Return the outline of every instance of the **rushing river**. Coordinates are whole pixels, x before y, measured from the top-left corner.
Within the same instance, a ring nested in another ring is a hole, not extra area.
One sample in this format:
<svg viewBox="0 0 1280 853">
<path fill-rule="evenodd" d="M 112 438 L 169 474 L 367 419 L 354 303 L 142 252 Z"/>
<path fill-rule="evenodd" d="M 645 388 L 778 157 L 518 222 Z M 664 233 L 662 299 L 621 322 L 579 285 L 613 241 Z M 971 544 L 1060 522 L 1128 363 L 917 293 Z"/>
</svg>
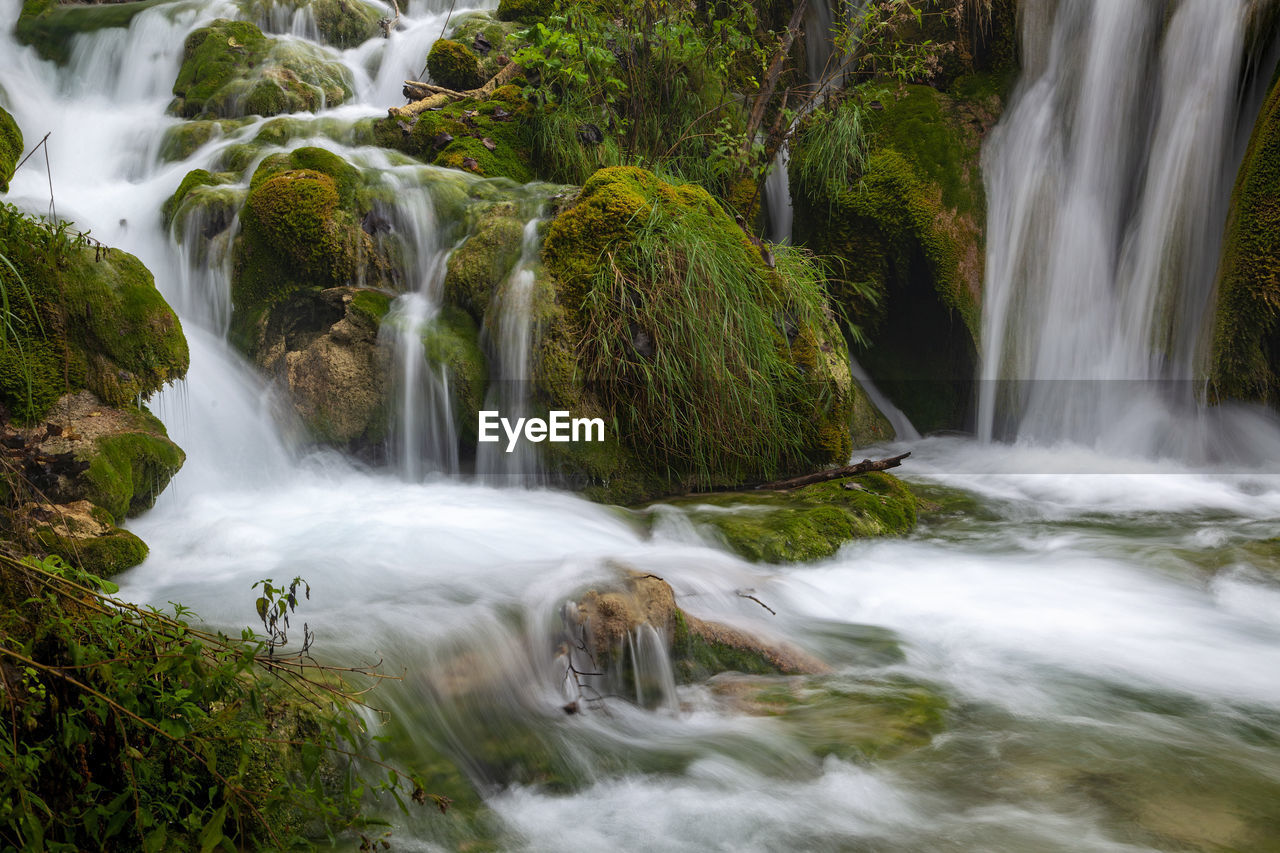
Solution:
<svg viewBox="0 0 1280 853">
<path fill-rule="evenodd" d="M 226 298 L 224 269 L 198 269 L 161 224 L 159 208 L 189 169 L 209 166 L 222 145 L 253 136 L 254 126 L 167 165 L 157 157 L 184 34 L 235 7 L 175 0 L 138 15 L 131 27 L 78 38 L 70 66 L 61 70 L 8 40 L 0 41 L 0 80 L 30 145 L 47 132 L 57 213 L 143 259 L 183 318 L 193 354 L 189 379 L 151 402 L 189 460 L 153 510 L 128 525 L 152 546 L 148 561 L 122 577 L 122 595 L 145 602 L 181 601 L 218 626 L 252 622 L 253 581 L 305 575 L 314 591 L 301 613 L 316 634 L 316 653 L 335 661 L 377 660 L 404 680 L 381 686 L 374 702 L 395 712 L 388 733 L 405 763 L 430 773 L 456 766 L 482 792 L 484 807 L 392 818 L 398 849 L 504 849 L 980 851 L 1280 850 L 1280 424 L 1257 410 L 1202 411 L 1186 400 L 1133 399 L 1132 419 L 1099 415 L 1100 402 L 1063 434 L 1037 435 L 1032 418 L 1063 411 L 1058 395 L 1007 412 L 990 399 L 985 422 L 1018 435 L 1012 446 L 947 436 L 914 440 L 903 474 L 934 507 L 909 539 L 852 543 L 832 560 L 769 568 L 742 562 L 676 514 L 651 519 L 555 491 L 488 487 L 448 473 L 450 464 L 402 464 L 394 472 L 366 470 L 336 455 L 299 452 L 271 390 L 222 342 Z M 1202 135 L 1174 127 L 1158 103 L 1125 140 L 1124 163 L 1166 156 L 1133 152 L 1150 127 L 1178 133 L 1170 159 L 1217 156 L 1226 178 L 1152 167 L 1148 205 L 1103 198 L 1112 221 L 1097 220 L 1079 183 L 1025 214 L 1038 227 L 992 239 L 993 249 L 1043 236 L 1047 263 L 1021 278 L 996 256 L 998 313 L 987 318 L 1002 343 L 1024 341 L 1030 378 L 1098 379 L 1050 359 L 1098 345 L 1088 319 L 1055 332 L 1039 310 L 1061 296 L 1065 260 L 1096 233 L 1071 230 L 1082 223 L 1114 229 L 1096 286 L 1108 295 L 1150 281 L 1142 260 L 1175 237 L 1158 229 L 1188 227 L 1185 215 L 1159 220 L 1158 180 L 1193 180 L 1206 212 L 1189 253 L 1217 240 L 1237 144 L 1233 114 L 1209 114 Z M 651 708 L 613 698 L 573 716 L 561 709 L 573 695 L 561 655 L 563 605 L 616 576 L 621 565 L 665 578 L 687 611 L 792 642 L 831 664 L 831 675 L 766 683 L 725 676 L 677 689 L 657 660 Z M 413 2 L 403 32 L 342 53 L 357 85 L 357 102 L 325 114 L 344 122 L 385 111 L 441 30 L 444 14 Z M 1092 139 L 1086 119 L 1055 131 L 1052 115 L 1012 108 L 999 143 L 1035 130 L 1040 148 L 1014 144 L 991 181 L 999 216 L 1028 194 L 1038 150 L 1104 176 L 1113 165 L 1068 155 L 1052 134 L 1101 157 L 1121 130 L 1104 114 Z M 1148 29 L 1134 39 L 1174 105 L 1178 63 L 1234 50 L 1209 37 L 1200 18 L 1170 23 L 1169 56 L 1153 33 L 1162 23 L 1137 0 L 1095 0 L 1126 26 Z M 1062 34 L 1020 92 L 1084 85 L 1119 60 L 1074 49 L 1106 38 L 1068 20 Z M 1118 344 L 1109 349 L 1107 379 L 1181 379 L 1185 358 L 1163 373 Z M 10 198 L 37 212 L 49 205 L 42 157 L 20 170 Z M 322 144 L 370 166 L 383 155 L 317 137 L 289 145 Z M 1191 303 L 1159 326 L 1185 337 Z M 422 281 L 415 310 L 429 314 L 430 286 Z M 1083 16 L 1096 4 L 1063 0 L 1057 5 Z M 16 18 L 17 0 L 1 0 L 0 19 Z M 1206 3 L 1186 0 L 1173 6 L 1200 16 Z M 1162 334 L 1144 314 L 1138 338 Z M 1017 296 L 1020 285 L 1043 287 L 1038 298 Z"/>
</svg>

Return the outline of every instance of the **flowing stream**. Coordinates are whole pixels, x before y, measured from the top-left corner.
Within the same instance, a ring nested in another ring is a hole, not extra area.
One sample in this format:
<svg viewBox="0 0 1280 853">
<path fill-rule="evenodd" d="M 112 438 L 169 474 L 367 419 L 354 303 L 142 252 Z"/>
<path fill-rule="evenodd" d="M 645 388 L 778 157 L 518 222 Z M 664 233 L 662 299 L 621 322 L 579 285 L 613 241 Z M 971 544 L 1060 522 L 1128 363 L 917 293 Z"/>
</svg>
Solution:
<svg viewBox="0 0 1280 853">
<path fill-rule="evenodd" d="M 181 601 L 218 626 L 251 623 L 254 580 L 306 576 L 314 592 L 304 609 L 320 655 L 336 661 L 378 660 L 404 680 L 380 688 L 375 703 L 394 711 L 386 732 L 405 763 L 445 781 L 454 767 L 477 787 L 484 804 L 460 802 L 450 814 L 388 812 L 400 850 L 493 849 L 996 851 L 1276 850 L 1280 821 L 1280 425 L 1259 411 L 1202 411 L 1191 396 L 1110 410 L 1113 399 L 1058 395 L 1059 383 L 984 403 L 988 428 L 1016 445 L 940 436 L 914 440 L 904 473 L 936 507 L 911 538 L 852 543 L 829 561 L 777 568 L 743 563 L 677 512 L 617 510 L 549 489 L 501 488 L 455 476 L 456 461 L 430 448 L 433 386 L 403 339 L 405 403 L 399 471 L 370 472 L 335 454 L 301 452 L 276 394 L 226 345 L 227 264 L 196 252 L 162 227 L 160 208 L 184 175 L 257 132 L 252 123 L 172 164 L 157 156 L 184 34 L 234 6 L 178 0 L 138 14 L 130 28 L 79 37 L 70 66 L 60 70 L 2 36 L 0 82 L 29 143 L 48 138 L 58 214 L 144 260 L 183 319 L 193 355 L 189 379 L 151 401 L 189 460 L 153 510 L 128 525 L 152 546 L 149 560 L 121 577 L 123 595 L 144 602 Z M 1058 0 L 1056 18 L 1029 17 L 1028 43 L 1044 38 L 987 158 L 993 206 L 987 378 L 1190 380 L 1237 141 L 1231 138 L 1243 0 L 1179 0 L 1167 22 L 1148 0 Z M 577 715 L 561 710 L 576 694 L 566 671 L 564 607 L 623 566 L 664 577 L 688 612 L 792 642 L 831 664 L 825 677 L 762 682 L 732 675 L 677 688 L 660 637 L 633 636 L 639 704 L 612 698 Z M 287 145 L 323 144 L 364 168 L 384 171 L 403 199 L 387 218 L 419 253 L 397 310 L 411 330 L 438 306 L 439 264 L 461 235 L 456 208 L 439 202 L 498 186 L 353 147 L 317 122 L 315 135 Z M 339 54 L 357 84 L 357 102 L 324 113 L 334 128 L 386 110 L 442 29 L 447 4 L 406 6 L 405 30 Z M 489 331 L 519 371 L 529 323 L 517 310 L 532 251 L 505 287 L 512 327 Z M 37 212 L 49 205 L 39 157 L 18 173 L 9 199 Z M 1247 456 L 1215 458 L 1203 452 L 1207 434 L 1231 437 Z M 310 36 L 307 21 L 283 16 L 275 23 L 293 39 Z M 0 0 L 0 19 L 16 19 L 18 0 Z M 1070 279 L 1084 304 L 1065 307 Z"/>
</svg>

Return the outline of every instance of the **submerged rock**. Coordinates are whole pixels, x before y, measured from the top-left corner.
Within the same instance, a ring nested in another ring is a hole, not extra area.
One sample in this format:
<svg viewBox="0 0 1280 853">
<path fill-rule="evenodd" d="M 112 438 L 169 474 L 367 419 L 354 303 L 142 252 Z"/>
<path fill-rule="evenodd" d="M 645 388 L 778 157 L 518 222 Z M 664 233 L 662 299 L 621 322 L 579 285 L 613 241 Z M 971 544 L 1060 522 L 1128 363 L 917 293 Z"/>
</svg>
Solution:
<svg viewBox="0 0 1280 853">
<path fill-rule="evenodd" d="M 758 491 L 688 496 L 659 504 L 650 511 L 661 511 L 662 507 L 677 507 L 693 524 L 711 530 L 732 550 L 749 561 L 773 563 L 803 562 L 833 556 L 845 543 L 862 538 L 906 535 L 916 527 L 918 501 L 904 483 L 887 473 L 868 473 L 852 479 L 814 485 L 792 491 Z"/>
<path fill-rule="evenodd" d="M 270 116 L 296 112 L 315 112 L 324 107 L 340 104 L 352 95 L 352 83 L 346 67 L 328 59 L 320 49 L 304 41 L 285 41 L 268 38 L 252 23 L 220 19 L 191 33 L 186 39 L 182 64 L 173 87 L 175 99 L 170 108 L 172 113 L 188 118 L 236 118 L 248 115 Z"/>
</svg>

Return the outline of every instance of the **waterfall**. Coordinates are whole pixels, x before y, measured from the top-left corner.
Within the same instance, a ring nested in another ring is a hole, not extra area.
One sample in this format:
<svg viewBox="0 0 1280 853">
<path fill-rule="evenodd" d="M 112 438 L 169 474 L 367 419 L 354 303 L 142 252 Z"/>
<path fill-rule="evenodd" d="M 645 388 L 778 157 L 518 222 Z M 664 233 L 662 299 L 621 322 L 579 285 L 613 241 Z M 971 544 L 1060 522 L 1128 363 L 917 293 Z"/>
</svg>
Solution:
<svg viewBox="0 0 1280 853">
<path fill-rule="evenodd" d="M 1143 0 L 1066 0 L 1025 5 L 1024 29 L 1028 66 L 1008 111 L 988 142 L 983 159 L 989 210 L 979 422 L 980 437 L 1093 445 L 1112 452 L 1206 460 L 1212 439 L 1185 424 L 1196 419 L 1205 337 L 1213 317 L 1213 285 L 1237 151 L 1233 141 L 1248 0 L 1180 0 L 1170 8 Z"/>
<path fill-rule="evenodd" d="M 495 308 L 498 322 L 484 330 L 488 350 L 493 353 L 491 375 L 493 382 L 486 398 L 486 408 L 497 411 L 511 422 L 530 415 L 531 365 L 535 326 L 532 308 L 540 240 L 538 232 L 540 218 L 532 218 L 524 227 L 520 258 L 496 297 Z M 506 442 L 479 444 L 477 451 L 477 475 L 485 481 L 500 485 L 537 485 L 542 479 L 537 447 L 529 442 L 520 442 L 508 453 Z"/>
</svg>

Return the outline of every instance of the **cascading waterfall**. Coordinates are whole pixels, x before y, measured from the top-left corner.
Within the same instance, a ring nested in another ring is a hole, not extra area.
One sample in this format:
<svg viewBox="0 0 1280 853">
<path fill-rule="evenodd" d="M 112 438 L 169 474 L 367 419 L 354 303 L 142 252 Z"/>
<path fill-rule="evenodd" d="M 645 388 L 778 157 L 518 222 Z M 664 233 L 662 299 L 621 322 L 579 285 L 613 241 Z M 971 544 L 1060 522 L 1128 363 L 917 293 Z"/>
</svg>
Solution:
<svg viewBox="0 0 1280 853">
<path fill-rule="evenodd" d="M 530 415 L 531 367 L 535 332 L 532 305 L 540 243 L 538 227 L 541 220 L 535 217 L 527 222 L 523 232 L 520 258 L 495 298 L 498 323 L 483 330 L 489 349 L 493 354 L 492 386 L 486 399 L 486 408 L 499 412 L 512 423 Z M 477 448 L 477 477 L 494 485 L 537 485 L 543 480 L 537 447 L 529 442 L 521 442 L 509 453 L 504 434 L 499 441 L 482 443 Z"/>
<path fill-rule="evenodd" d="M 387 734 L 399 760 L 437 780 L 464 779 L 451 814 L 385 812 L 405 849 L 658 849 L 671 851 L 837 849 L 1143 853 L 1157 850 L 1268 849 L 1280 814 L 1280 751 L 1272 734 L 1280 701 L 1280 595 L 1266 574 L 1280 530 L 1280 481 L 1270 476 L 1222 477 L 1172 461 L 1121 461 L 1092 449 L 1088 465 L 1108 464 L 1108 476 L 1042 476 L 1048 466 L 1086 453 L 1079 448 L 1015 447 L 936 437 L 917 442 L 903 476 L 956 489 L 980 511 L 936 514 L 922 536 L 854 543 L 822 563 L 770 567 L 738 560 L 680 509 L 617 510 L 551 490 L 498 489 L 456 479 L 399 477 L 357 468 L 335 454 L 298 453 L 274 391 L 223 340 L 230 269 L 195 245 L 216 227 L 208 221 L 165 231 L 158 211 L 189 169 L 211 167 L 225 147 L 254 139 L 261 119 L 205 144 L 182 163 L 157 162 L 159 141 L 176 120 L 164 115 L 185 34 L 236 7 L 178 0 L 139 13 L 130 27 L 77 37 L 72 66 L 58 70 L 0 32 L 0 81 L 30 145 L 48 130 L 59 213 L 145 262 L 184 322 L 193 360 L 188 380 L 150 401 L 189 458 L 153 510 L 127 523 L 152 549 L 147 563 L 117 578 L 124 598 L 158 606 L 181 600 L 213 625 L 234 630 L 252 621 L 253 582 L 304 574 L 314 589 L 304 615 L 317 635 L 313 653 L 344 664 L 378 659 L 403 680 L 384 683 L 373 700 L 392 712 Z M 1111 206 L 1097 296 L 1111 304 L 1143 375 L 1178 376 L 1194 362 L 1196 291 L 1155 290 L 1118 297 L 1122 283 L 1160 278 L 1206 285 L 1189 271 L 1212 255 L 1230 163 L 1229 139 L 1200 130 L 1229 124 L 1235 56 L 1216 39 L 1239 35 L 1205 10 L 1238 10 L 1237 0 L 1180 0 L 1164 28 L 1147 0 L 1057 0 L 1058 15 L 1027 20 L 1056 51 L 1028 50 L 1028 80 L 989 157 L 993 298 L 1005 300 L 1000 364 L 1033 364 L 1045 337 L 1082 333 L 1033 324 L 1043 316 L 1031 284 L 1058 285 L 1067 238 L 1072 187 L 1084 181 Z M 812 678 L 727 675 L 677 686 L 663 637 L 641 628 L 630 640 L 638 675 L 627 687 L 653 709 L 610 695 L 572 715 L 565 603 L 616 580 L 620 565 L 665 579 L 690 615 L 791 642 L 827 661 L 831 672 Z M 473 188 L 477 180 L 317 136 L 287 143 L 324 145 L 360 167 L 382 171 L 396 189 L 385 219 L 414 252 L 396 311 L 431 317 L 438 263 L 460 234 L 458 207 L 425 199 L 438 180 Z M 448 2 L 402 4 L 406 29 L 339 53 L 355 80 L 359 103 L 296 119 L 336 125 L 386 110 L 440 32 Z M 535 285 L 536 221 L 528 224 L 523 257 L 504 288 L 502 320 L 486 331 L 502 377 L 527 380 L 531 319 L 516 306 Z M 37 212 L 48 207 L 46 175 L 27 164 L 5 199 Z M 1107 89 L 1132 75 L 1160 83 L 1157 103 Z M 1028 409 L 992 401 L 991 424 L 1019 427 Z M 935 713 L 944 728 L 924 749 L 915 733 Z M 1176 69 L 1211 83 L 1225 100 L 1208 98 Z M 422 328 L 406 321 L 404 357 L 427 369 L 407 352 Z M 483 182 L 484 202 L 519 189 Z M 13 21 L 20 4 L 0 0 L 0 20 Z M 1040 109 L 1027 94 L 1034 88 L 1054 104 Z M 1106 29 L 1127 24 L 1131 45 Z M 1258 442 L 1276 430 L 1256 420 Z M 1138 167 L 1141 180 L 1106 160 Z M 1156 305 L 1146 326 L 1132 317 Z"/>
<path fill-rule="evenodd" d="M 1028 4 L 1023 14 L 1030 63 L 1011 106 L 983 152 L 989 207 L 979 428 L 981 437 L 1094 444 L 1114 452 L 1205 460 L 1213 458 L 1211 434 L 1195 428 L 1205 338 L 1212 316 L 1212 295 L 1221 234 L 1238 151 L 1231 135 L 1236 126 L 1247 0 L 1179 0 L 1165 16 L 1165 6 L 1141 0 L 1066 0 L 1055 4 Z"/>
</svg>

